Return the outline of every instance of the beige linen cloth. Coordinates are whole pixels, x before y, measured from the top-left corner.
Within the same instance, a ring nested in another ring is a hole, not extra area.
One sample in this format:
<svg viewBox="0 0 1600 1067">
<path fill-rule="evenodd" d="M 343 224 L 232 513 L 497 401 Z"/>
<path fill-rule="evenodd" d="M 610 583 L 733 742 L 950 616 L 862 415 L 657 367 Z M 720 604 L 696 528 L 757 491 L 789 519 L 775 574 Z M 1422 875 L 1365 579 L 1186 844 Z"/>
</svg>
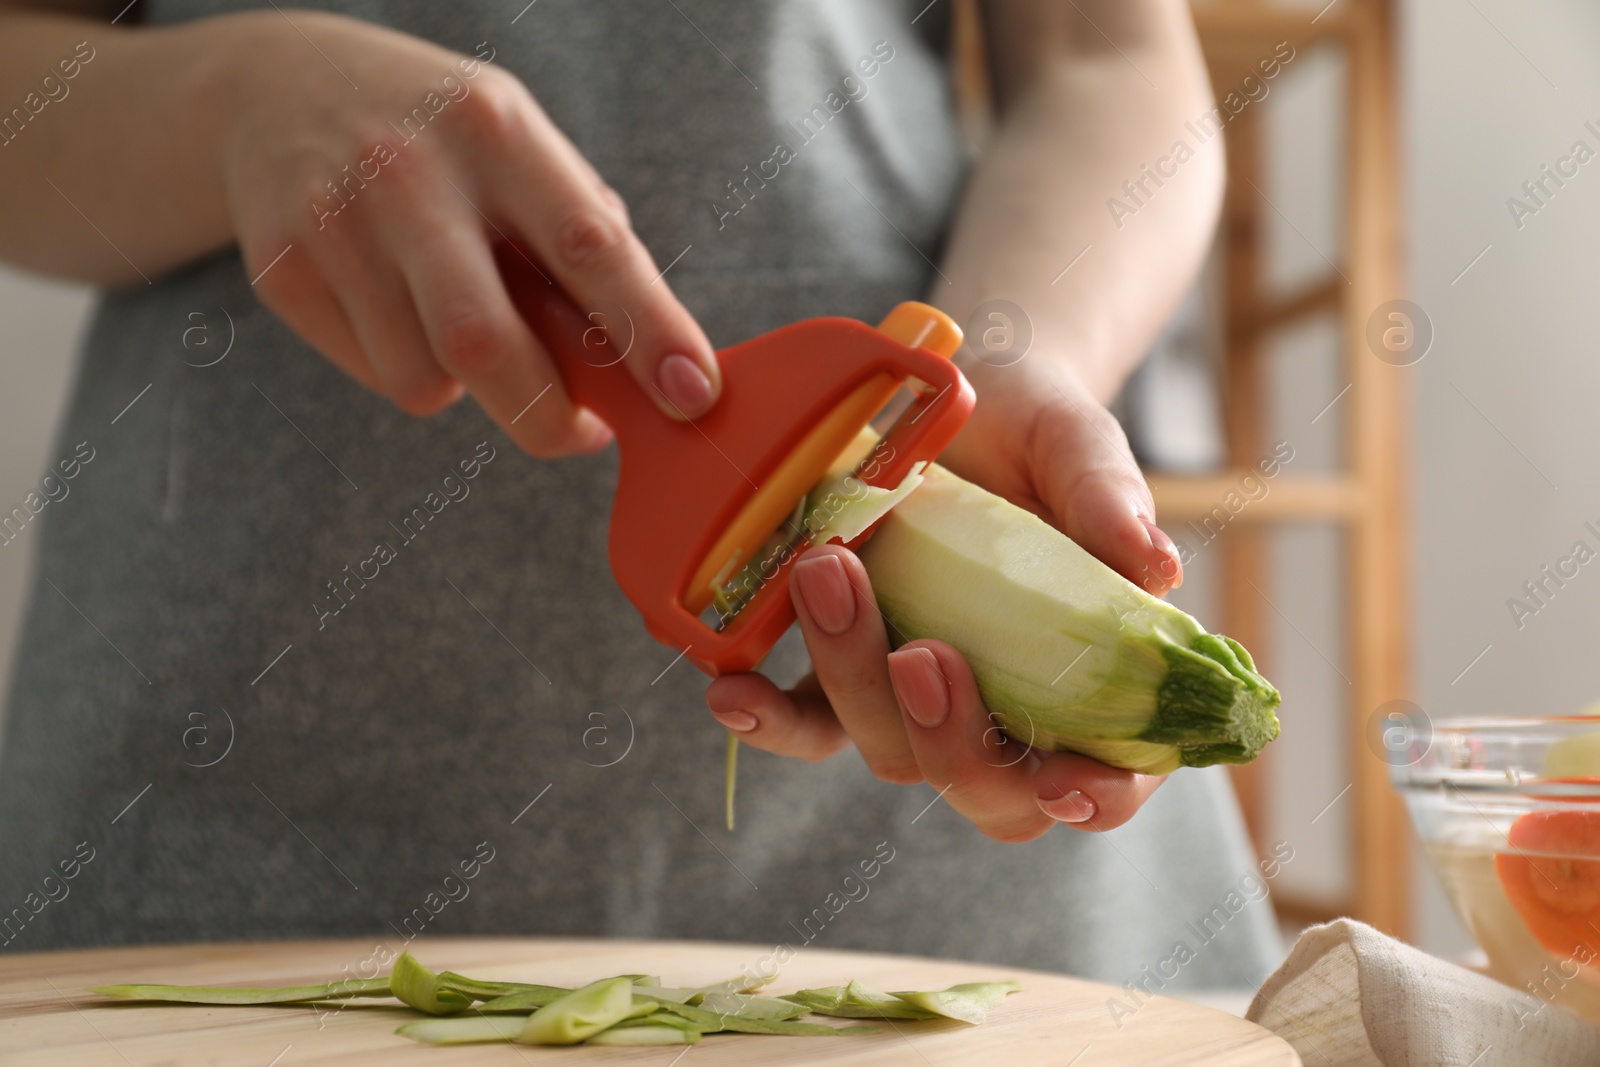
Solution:
<svg viewBox="0 0 1600 1067">
<path fill-rule="evenodd" d="M 1581 1067 L 1600 1064 L 1600 1030 L 1544 1000 L 1427 954 L 1353 920 L 1340 920 L 1305 931 L 1282 966 L 1261 986 L 1246 1016 L 1291 1043 L 1307 1067 Z"/>
</svg>

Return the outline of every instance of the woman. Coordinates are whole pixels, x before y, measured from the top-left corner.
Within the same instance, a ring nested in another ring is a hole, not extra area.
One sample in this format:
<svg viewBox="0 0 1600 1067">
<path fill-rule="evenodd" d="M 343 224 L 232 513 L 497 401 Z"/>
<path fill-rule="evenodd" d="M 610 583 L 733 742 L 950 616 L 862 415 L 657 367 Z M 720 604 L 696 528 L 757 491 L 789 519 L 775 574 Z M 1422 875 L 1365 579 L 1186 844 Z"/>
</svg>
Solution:
<svg viewBox="0 0 1600 1067">
<path fill-rule="evenodd" d="M 1220 148 L 1198 154 L 1130 219 L 1109 220 L 1104 203 L 1210 105 L 1204 71 L 1184 4 L 1000 0 L 984 5 L 1000 121 L 970 170 L 951 121 L 945 4 L 539 2 L 533 5 L 333 3 L 323 12 L 169 0 L 86 18 L 21 8 L 0 14 L 0 100 L 17 102 L 0 149 L 0 253 L 23 266 L 107 285 L 61 439 L 64 456 L 86 446 L 73 494 L 39 519 L 40 555 L 0 755 L 0 903 L 32 901 L 3 929 L 12 950 L 118 942 L 372 934 L 391 949 L 425 934 L 472 932 L 701 937 L 980 958 L 1128 981 L 1171 956 L 1175 940 L 1254 869 L 1222 774 L 1186 772 L 1166 785 L 1067 754 L 998 767 L 967 743 L 988 724 L 963 661 L 934 642 L 890 654 L 858 560 L 839 548 L 815 551 L 798 566 L 796 604 L 814 670 L 787 690 L 757 674 L 704 681 L 650 639 L 609 578 L 603 546 L 616 462 L 605 425 L 569 402 L 538 340 L 513 312 L 490 257 L 494 243 L 515 238 L 577 302 L 633 336 L 626 363 L 668 416 L 693 419 L 718 402 L 718 346 L 819 313 L 874 319 L 900 300 L 924 295 L 964 321 L 992 298 L 1020 307 L 1034 338 L 1022 360 L 965 358 L 980 406 L 943 462 L 1048 518 L 1120 571 L 1162 593 L 1180 572 L 1119 429 L 1103 408 L 1196 271 L 1214 222 L 1222 175 Z M 1244 910 L 1172 980 L 1184 984 L 1255 982 L 1273 963 L 1268 911 Z M 737 835 L 719 829 L 723 726 L 748 743 Z M 799 677 L 804 657 L 793 639 L 768 661 L 772 677 Z M 72 897 L 35 887 L 78 854 Z M 1102 839 L 1147 802 L 1134 828 Z"/>
</svg>

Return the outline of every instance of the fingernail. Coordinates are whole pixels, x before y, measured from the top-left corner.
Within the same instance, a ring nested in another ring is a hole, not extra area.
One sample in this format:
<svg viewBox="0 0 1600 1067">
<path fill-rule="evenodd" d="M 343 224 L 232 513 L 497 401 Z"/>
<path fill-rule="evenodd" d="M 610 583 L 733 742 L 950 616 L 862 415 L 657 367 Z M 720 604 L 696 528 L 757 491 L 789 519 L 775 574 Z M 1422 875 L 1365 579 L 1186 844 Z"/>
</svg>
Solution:
<svg viewBox="0 0 1600 1067">
<path fill-rule="evenodd" d="M 1059 822 L 1070 824 L 1080 824 L 1093 820 L 1097 813 L 1097 805 L 1091 797 L 1079 790 L 1073 789 L 1060 796 L 1052 798 L 1041 796 L 1037 798 L 1038 805 L 1045 814 Z"/>
<path fill-rule="evenodd" d="M 1140 521 L 1146 529 L 1147 536 L 1153 548 L 1167 557 L 1171 564 L 1158 567 L 1162 577 L 1174 587 L 1182 584 L 1182 563 L 1175 544 L 1171 538 L 1153 522 L 1140 516 Z"/>
<path fill-rule="evenodd" d="M 922 727 L 930 729 L 940 726 L 949 714 L 948 685 L 932 652 L 924 647 L 898 650 L 887 657 L 892 686 L 899 702 L 906 713 Z"/>
<path fill-rule="evenodd" d="M 578 454 L 588 454 L 600 451 L 609 445 L 614 438 L 614 434 L 606 424 L 596 419 L 588 426 L 583 439 L 577 447 Z"/>
<path fill-rule="evenodd" d="M 830 554 L 824 554 L 803 559 L 795 564 L 793 578 L 807 612 L 816 625 L 829 635 L 841 635 L 852 626 L 856 614 L 855 599 L 842 565 L 837 557 Z"/>
<path fill-rule="evenodd" d="M 713 717 L 726 728 L 735 732 L 744 733 L 754 730 L 758 725 L 758 721 L 755 716 L 744 710 L 733 710 L 724 712 L 712 712 Z"/>
<path fill-rule="evenodd" d="M 705 371 L 689 357 L 679 354 L 670 354 L 663 359 L 657 369 L 656 380 L 661 391 L 685 417 L 696 417 L 710 406 L 714 398 L 713 384 Z"/>
<path fill-rule="evenodd" d="M 1146 529 L 1148 537 L 1153 547 L 1168 555 L 1176 556 L 1176 546 L 1169 536 L 1153 522 L 1140 516 L 1140 521 Z"/>
</svg>

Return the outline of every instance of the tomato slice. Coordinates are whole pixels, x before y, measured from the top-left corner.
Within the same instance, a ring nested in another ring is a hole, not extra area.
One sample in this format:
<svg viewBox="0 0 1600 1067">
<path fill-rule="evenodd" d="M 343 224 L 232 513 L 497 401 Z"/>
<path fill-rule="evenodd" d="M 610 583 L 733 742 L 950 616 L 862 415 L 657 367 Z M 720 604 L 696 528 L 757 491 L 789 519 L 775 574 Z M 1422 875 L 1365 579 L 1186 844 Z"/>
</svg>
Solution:
<svg viewBox="0 0 1600 1067">
<path fill-rule="evenodd" d="M 1526 813 L 1514 822 L 1508 834 L 1508 844 L 1514 851 L 1495 854 L 1495 870 L 1512 906 L 1542 946 L 1558 956 L 1586 961 L 1600 957 L 1600 812 L 1568 810 Z"/>
</svg>

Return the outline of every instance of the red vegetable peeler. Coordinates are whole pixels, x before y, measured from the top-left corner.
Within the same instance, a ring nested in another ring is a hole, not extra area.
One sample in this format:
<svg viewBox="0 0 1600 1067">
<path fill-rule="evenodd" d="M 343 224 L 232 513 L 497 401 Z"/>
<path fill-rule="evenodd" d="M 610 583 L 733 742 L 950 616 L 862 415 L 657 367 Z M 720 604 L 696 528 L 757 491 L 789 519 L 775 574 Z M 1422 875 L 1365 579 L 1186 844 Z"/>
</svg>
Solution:
<svg viewBox="0 0 1600 1067">
<path fill-rule="evenodd" d="M 520 252 L 503 246 L 497 257 L 512 299 L 552 354 L 569 395 L 612 427 L 621 453 L 619 480 L 610 526 L 610 562 L 619 586 L 643 616 L 649 632 L 712 675 L 753 670 L 795 619 L 788 586 L 791 566 L 806 542 L 800 530 L 778 557 L 765 556 L 758 591 L 730 618 L 704 621 L 716 589 L 762 552 L 779 528 L 792 528 L 796 507 L 903 384 L 916 398 L 856 473 L 869 485 L 893 489 L 920 462 L 934 459 L 964 424 L 976 403 L 973 389 L 949 358 L 961 344 L 961 330 L 941 311 L 917 302 L 900 303 L 876 329 L 856 320 L 832 316 L 797 322 L 718 352 L 724 389 L 712 411 L 690 423 L 667 418 L 629 373 L 604 315 L 585 315 Z"/>
</svg>

